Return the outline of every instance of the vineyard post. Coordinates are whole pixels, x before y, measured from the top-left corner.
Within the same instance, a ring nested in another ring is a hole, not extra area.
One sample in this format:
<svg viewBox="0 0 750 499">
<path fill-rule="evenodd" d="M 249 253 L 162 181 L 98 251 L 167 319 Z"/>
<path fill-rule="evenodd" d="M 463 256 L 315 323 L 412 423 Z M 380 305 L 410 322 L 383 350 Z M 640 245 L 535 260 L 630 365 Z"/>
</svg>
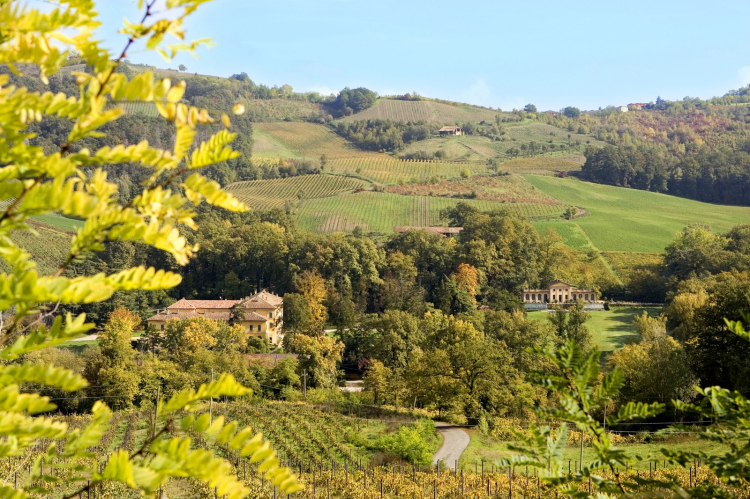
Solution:
<svg viewBox="0 0 750 499">
<path fill-rule="evenodd" d="M 583 451 L 584 437 L 584 433 L 582 429 L 581 431 L 581 436 L 580 455 L 580 469 L 582 469 L 583 463 Z"/>
<path fill-rule="evenodd" d="M 303 375 L 304 382 L 303 387 L 303 393 L 304 399 L 306 402 L 306 388 L 307 370 L 305 369 L 304 368 Z"/>
</svg>

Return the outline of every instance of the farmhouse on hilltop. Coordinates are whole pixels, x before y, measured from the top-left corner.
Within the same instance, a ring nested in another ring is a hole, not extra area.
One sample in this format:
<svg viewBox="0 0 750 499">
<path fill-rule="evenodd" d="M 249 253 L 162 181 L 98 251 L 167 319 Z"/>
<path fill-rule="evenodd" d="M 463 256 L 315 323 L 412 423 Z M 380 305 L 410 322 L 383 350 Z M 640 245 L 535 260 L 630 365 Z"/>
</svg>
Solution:
<svg viewBox="0 0 750 499">
<path fill-rule="evenodd" d="M 524 289 L 522 292 L 522 299 L 524 303 L 567 303 L 581 300 L 585 302 L 594 304 L 598 303 L 598 298 L 596 292 L 591 289 L 576 289 L 571 284 L 558 280 L 549 282 L 546 289 Z"/>
<path fill-rule="evenodd" d="M 394 232 L 399 233 L 404 233 L 410 230 L 424 230 L 429 232 L 433 232 L 441 235 L 444 237 L 450 237 L 457 236 L 464 229 L 461 227 L 438 227 L 416 226 L 394 226 Z"/>
<path fill-rule="evenodd" d="M 247 329 L 249 336 L 265 339 L 271 344 L 279 345 L 283 339 L 282 327 L 283 321 L 283 298 L 264 290 L 254 295 L 240 300 L 188 300 L 183 298 L 151 317 L 147 319 L 148 326 L 152 325 L 159 330 L 163 330 L 165 324 L 168 320 L 198 317 L 204 317 L 208 319 L 229 321 L 233 312 L 232 308 L 238 305 L 244 316 L 241 325 Z"/>
<path fill-rule="evenodd" d="M 443 126 L 442 128 L 438 130 L 438 134 L 441 135 L 455 135 L 459 136 L 462 135 L 462 130 L 460 127 L 456 126 Z"/>
</svg>

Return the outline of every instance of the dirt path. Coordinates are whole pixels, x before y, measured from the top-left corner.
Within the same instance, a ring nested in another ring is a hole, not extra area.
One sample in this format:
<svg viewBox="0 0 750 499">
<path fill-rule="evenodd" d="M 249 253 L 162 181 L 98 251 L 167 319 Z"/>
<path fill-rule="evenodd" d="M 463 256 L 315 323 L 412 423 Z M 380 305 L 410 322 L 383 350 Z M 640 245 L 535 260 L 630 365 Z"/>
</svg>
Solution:
<svg viewBox="0 0 750 499">
<path fill-rule="evenodd" d="M 470 437 L 465 431 L 447 424 L 448 423 L 436 423 L 437 429 L 443 436 L 443 443 L 436 453 L 433 458 L 433 466 L 439 462 L 444 460 L 446 468 L 454 468 L 464 451 L 468 446 L 470 442 Z"/>
</svg>

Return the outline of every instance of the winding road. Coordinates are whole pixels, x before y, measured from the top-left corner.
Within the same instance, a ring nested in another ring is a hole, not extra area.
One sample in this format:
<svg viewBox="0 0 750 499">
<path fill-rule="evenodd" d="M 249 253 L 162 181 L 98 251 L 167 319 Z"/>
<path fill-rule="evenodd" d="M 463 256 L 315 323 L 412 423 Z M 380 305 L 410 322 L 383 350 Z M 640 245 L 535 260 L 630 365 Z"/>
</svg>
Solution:
<svg viewBox="0 0 750 499">
<path fill-rule="evenodd" d="M 446 423 L 436 422 L 437 429 L 443 436 L 443 442 L 441 446 L 435 454 L 433 458 L 433 465 L 437 465 L 440 461 L 444 461 L 446 468 L 454 468 L 464 451 L 468 446 L 470 442 L 470 436 L 463 430 Z"/>
</svg>

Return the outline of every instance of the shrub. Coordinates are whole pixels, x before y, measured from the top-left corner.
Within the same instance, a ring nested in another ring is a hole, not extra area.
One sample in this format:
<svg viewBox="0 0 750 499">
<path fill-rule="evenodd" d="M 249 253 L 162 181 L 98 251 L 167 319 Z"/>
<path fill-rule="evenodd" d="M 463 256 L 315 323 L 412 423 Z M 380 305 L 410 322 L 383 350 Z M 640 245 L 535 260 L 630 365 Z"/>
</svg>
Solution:
<svg viewBox="0 0 750 499">
<path fill-rule="evenodd" d="M 421 419 L 410 425 L 402 425 L 394 434 L 381 436 L 376 445 L 380 449 L 391 454 L 398 456 L 411 463 L 429 464 L 432 460 L 432 442 L 437 438 L 435 433 L 436 427 L 434 421 L 427 419 Z"/>
</svg>

